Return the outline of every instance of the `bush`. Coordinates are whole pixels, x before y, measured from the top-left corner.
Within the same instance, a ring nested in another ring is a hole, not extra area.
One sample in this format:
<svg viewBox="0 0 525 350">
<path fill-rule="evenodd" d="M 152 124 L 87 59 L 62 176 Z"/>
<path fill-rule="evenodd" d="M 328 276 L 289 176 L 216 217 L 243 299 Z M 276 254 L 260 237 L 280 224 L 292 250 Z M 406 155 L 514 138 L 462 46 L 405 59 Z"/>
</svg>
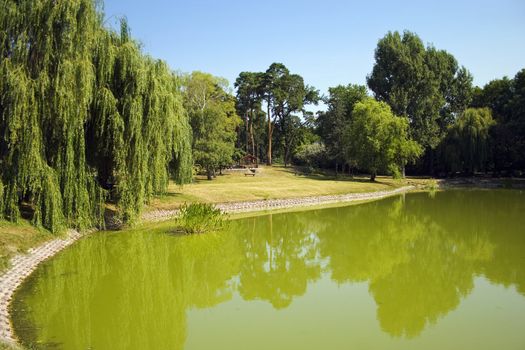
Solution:
<svg viewBox="0 0 525 350">
<path fill-rule="evenodd" d="M 425 187 L 426 190 L 431 191 L 435 191 L 439 189 L 439 185 L 437 181 L 434 179 L 430 179 L 427 183 Z"/>
<path fill-rule="evenodd" d="M 222 230 L 226 223 L 226 216 L 220 209 L 216 208 L 211 204 L 203 203 L 193 203 L 191 204 L 184 204 L 180 209 L 180 213 L 177 222 L 176 232 L 180 233 L 191 234 Z"/>
<path fill-rule="evenodd" d="M 317 167 L 322 167 L 326 165 L 326 159 L 328 158 L 325 146 L 322 143 L 317 142 L 310 144 L 301 145 L 298 150 L 294 157 L 294 162 L 299 165 L 305 165 L 312 168 Z"/>
</svg>

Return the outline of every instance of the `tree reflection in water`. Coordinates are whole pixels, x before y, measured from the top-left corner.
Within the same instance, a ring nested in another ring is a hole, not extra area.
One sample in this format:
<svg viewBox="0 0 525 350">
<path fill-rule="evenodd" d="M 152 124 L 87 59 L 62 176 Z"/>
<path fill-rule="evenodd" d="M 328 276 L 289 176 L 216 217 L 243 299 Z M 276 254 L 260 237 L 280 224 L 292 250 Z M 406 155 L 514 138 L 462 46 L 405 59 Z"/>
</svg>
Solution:
<svg viewBox="0 0 525 350">
<path fill-rule="evenodd" d="M 277 310 L 286 309 L 314 283 L 326 276 L 339 285 L 366 282 L 377 307 L 377 319 L 383 331 L 393 336 L 408 338 L 417 337 L 425 328 L 456 308 L 473 290 L 475 277 L 484 276 L 493 283 L 514 287 L 525 296 L 525 225 L 523 192 L 514 191 L 448 191 L 439 193 L 432 199 L 425 193 L 394 197 L 356 206 L 261 216 L 233 221 L 228 232 L 193 236 L 169 236 L 162 227 L 151 231 L 136 230 L 126 233 L 97 234 L 83 240 L 39 268 L 18 293 L 13 307 L 15 330 L 27 345 L 45 339 L 36 348 L 50 348 L 57 334 L 67 330 L 67 336 L 59 340 L 65 348 L 105 348 L 104 344 L 112 344 L 112 349 L 140 348 L 145 349 L 183 349 L 187 335 L 187 314 L 189 310 L 210 308 L 229 300 L 236 294 L 246 301 L 258 300 L 268 302 Z"/>
</svg>

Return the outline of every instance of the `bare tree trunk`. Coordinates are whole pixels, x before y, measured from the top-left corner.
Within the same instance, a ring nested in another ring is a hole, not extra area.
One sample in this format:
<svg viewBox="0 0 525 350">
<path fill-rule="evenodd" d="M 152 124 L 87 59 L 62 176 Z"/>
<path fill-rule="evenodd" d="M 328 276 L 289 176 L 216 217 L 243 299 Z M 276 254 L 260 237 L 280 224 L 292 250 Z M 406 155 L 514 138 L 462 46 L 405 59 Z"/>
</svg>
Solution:
<svg viewBox="0 0 525 350">
<path fill-rule="evenodd" d="M 371 174 L 370 180 L 371 182 L 375 182 L 376 176 L 376 172 L 374 169 Z"/>
<path fill-rule="evenodd" d="M 289 141 L 286 133 L 281 127 L 282 133 L 283 135 L 284 133 L 284 149 L 283 156 L 284 166 L 286 169 L 287 165 L 289 148 Z"/>
<path fill-rule="evenodd" d="M 248 152 L 249 148 L 249 131 L 248 133 L 249 127 L 249 121 L 248 112 L 246 112 L 245 117 L 245 148 L 247 154 Z"/>
<path fill-rule="evenodd" d="M 207 168 L 206 171 L 207 169 L 207 180 L 212 180 L 212 173 L 211 168 Z"/>
<path fill-rule="evenodd" d="M 251 154 L 256 157 L 255 152 L 254 134 L 253 128 L 254 118 L 254 112 L 252 108 L 252 113 L 250 123 L 250 133 L 252 153 Z"/>
<path fill-rule="evenodd" d="M 429 151 L 430 153 L 430 173 L 433 177 L 434 175 L 434 152 L 432 148 L 431 147 Z"/>
<path fill-rule="evenodd" d="M 272 164 L 272 130 L 270 108 L 270 101 L 268 101 L 267 109 L 268 119 L 268 144 L 267 161 L 267 165 L 271 166 Z"/>
</svg>

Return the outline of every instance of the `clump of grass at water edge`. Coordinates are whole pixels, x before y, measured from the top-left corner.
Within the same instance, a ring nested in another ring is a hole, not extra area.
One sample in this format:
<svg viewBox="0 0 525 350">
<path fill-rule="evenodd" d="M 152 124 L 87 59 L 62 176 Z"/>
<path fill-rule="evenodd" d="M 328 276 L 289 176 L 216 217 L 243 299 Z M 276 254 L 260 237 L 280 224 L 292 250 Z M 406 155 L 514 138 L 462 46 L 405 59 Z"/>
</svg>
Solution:
<svg viewBox="0 0 525 350">
<path fill-rule="evenodd" d="M 225 228 L 227 221 L 227 215 L 213 205 L 208 203 L 193 203 L 191 204 L 184 204 L 180 209 L 180 213 L 176 223 L 175 233 L 193 234 L 217 231 Z"/>
</svg>

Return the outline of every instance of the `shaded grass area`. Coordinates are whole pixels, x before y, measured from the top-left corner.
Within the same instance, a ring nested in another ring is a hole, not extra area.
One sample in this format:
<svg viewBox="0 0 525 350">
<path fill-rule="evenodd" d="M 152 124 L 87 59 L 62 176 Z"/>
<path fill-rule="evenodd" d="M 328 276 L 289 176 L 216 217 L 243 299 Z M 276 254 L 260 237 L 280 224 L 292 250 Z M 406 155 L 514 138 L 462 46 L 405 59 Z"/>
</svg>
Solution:
<svg viewBox="0 0 525 350">
<path fill-rule="evenodd" d="M 263 167 L 259 168 L 255 176 L 245 176 L 245 171 L 231 171 L 219 176 L 210 182 L 203 177 L 198 177 L 194 183 L 182 187 L 174 184 L 170 185 L 167 195 L 154 199 L 147 209 L 174 209 L 186 202 L 222 203 L 287 198 L 295 198 L 315 196 L 370 192 L 390 190 L 407 185 L 411 181 L 425 182 L 425 179 L 395 180 L 389 177 L 378 177 L 376 182 L 370 182 L 368 176 L 336 176 L 332 173 L 325 173 L 303 174 L 296 168 L 285 168 L 281 166 Z"/>
<path fill-rule="evenodd" d="M 52 235 L 49 231 L 32 226 L 28 220 L 21 220 L 17 223 L 12 223 L 4 220 L 0 220 L 0 272 L 2 272 L 8 268 L 9 260 L 12 256 L 25 251 L 30 248 L 36 246 L 42 242 L 56 238 L 56 235 Z M 4 349 L 1 346 L 0 349 Z"/>
</svg>

